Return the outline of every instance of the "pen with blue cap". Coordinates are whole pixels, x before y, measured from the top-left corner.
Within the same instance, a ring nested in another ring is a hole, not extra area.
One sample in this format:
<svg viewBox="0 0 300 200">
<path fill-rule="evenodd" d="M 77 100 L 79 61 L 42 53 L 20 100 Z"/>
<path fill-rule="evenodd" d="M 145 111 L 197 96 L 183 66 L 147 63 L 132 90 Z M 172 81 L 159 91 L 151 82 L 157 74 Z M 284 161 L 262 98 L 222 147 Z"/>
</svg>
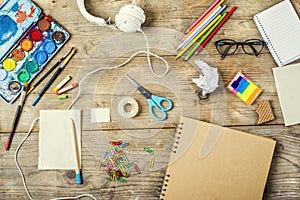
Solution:
<svg viewBox="0 0 300 200">
<path fill-rule="evenodd" d="M 32 103 L 32 106 L 35 106 L 47 90 L 58 76 L 62 71 L 65 67 L 72 57 L 76 52 L 77 49 L 74 47 L 73 46 L 70 52 L 62 63 L 57 70 L 50 79 L 44 87 L 40 92 L 37 97 L 36 97 Z"/>
</svg>

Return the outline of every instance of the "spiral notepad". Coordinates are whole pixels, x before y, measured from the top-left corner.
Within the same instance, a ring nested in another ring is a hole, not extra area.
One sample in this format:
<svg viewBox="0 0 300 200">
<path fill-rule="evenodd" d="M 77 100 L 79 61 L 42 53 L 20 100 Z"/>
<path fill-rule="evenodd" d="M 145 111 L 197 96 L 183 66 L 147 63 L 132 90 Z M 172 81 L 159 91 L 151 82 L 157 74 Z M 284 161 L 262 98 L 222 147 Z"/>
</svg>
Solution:
<svg viewBox="0 0 300 200">
<path fill-rule="evenodd" d="M 289 0 L 285 0 L 261 12 L 254 16 L 254 20 L 262 36 L 265 41 L 270 52 L 278 65 L 279 66 L 283 66 L 296 60 L 300 58 L 300 42 L 299 38 L 300 32 L 300 21 L 298 16 L 292 4 Z"/>
<path fill-rule="evenodd" d="M 200 199 L 215 199 L 230 200 L 234 199 L 253 200 L 262 199 L 263 194 L 269 171 L 276 142 L 271 139 L 207 123 L 184 117 L 182 117 L 182 122 L 179 127 L 171 157 L 166 171 L 166 175 L 162 189 L 160 199 L 165 200 Z"/>
</svg>

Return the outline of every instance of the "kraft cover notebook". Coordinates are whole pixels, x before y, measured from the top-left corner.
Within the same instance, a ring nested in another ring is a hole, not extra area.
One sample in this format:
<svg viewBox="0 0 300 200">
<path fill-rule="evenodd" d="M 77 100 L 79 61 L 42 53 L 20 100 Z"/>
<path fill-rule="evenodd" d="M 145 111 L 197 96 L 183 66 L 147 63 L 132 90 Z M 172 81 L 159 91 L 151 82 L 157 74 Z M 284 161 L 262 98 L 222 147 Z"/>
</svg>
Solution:
<svg viewBox="0 0 300 200">
<path fill-rule="evenodd" d="M 283 66 L 292 62 L 300 58 L 300 42 L 299 38 L 300 32 L 300 21 L 298 16 L 292 4 L 289 0 L 285 0 L 261 12 L 254 16 L 254 20 L 271 54 L 278 65 L 279 66 Z"/>
<path fill-rule="evenodd" d="M 257 200 L 262 198 L 269 171 L 276 142 L 271 139 L 207 123 L 184 117 L 182 117 L 182 122 L 176 137 L 178 139 L 175 143 L 174 149 L 167 167 L 166 174 L 160 198 L 164 200 L 180 200 L 184 199 L 197 200 L 219 199 L 226 200 Z"/>
</svg>

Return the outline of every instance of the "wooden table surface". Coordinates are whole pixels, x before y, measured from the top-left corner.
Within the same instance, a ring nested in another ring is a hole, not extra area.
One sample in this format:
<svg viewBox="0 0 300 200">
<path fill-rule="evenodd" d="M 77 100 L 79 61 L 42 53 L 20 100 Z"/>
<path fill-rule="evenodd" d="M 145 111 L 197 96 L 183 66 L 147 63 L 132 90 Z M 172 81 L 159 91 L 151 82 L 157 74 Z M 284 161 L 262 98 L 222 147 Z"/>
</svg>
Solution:
<svg viewBox="0 0 300 200">
<path fill-rule="evenodd" d="M 217 39 L 226 38 L 241 41 L 261 37 L 252 19 L 255 14 L 281 1 L 279 0 L 239 0 L 228 0 L 224 3 L 230 8 L 235 5 L 239 8 L 209 43 L 203 52 L 186 63 L 182 58 L 174 61 L 176 47 L 183 33 L 211 4 L 212 0 L 193 1 L 183 0 L 138 0 L 137 4 L 144 9 L 147 18 L 142 27 L 149 39 L 151 50 L 166 59 L 170 66 L 170 74 L 164 79 L 154 78 L 147 65 L 147 58 L 145 54 L 140 54 L 127 65 L 121 68 L 97 73 L 91 76 L 84 82 L 82 94 L 73 108 L 83 110 L 84 114 L 89 115 L 89 109 L 107 107 L 111 108 L 111 123 L 91 123 L 83 117 L 82 134 L 82 169 L 84 185 L 77 185 L 74 172 L 70 170 L 38 171 L 38 152 L 39 124 L 35 124 L 32 133 L 19 152 L 19 162 L 24 172 L 29 190 L 34 199 L 45 199 L 89 193 L 100 199 L 158 199 L 170 150 L 170 146 L 175 130 L 173 122 L 178 121 L 182 114 L 208 122 L 217 122 L 224 126 L 262 136 L 268 137 L 277 141 L 276 147 L 264 194 L 264 199 L 300 199 L 300 125 L 285 127 L 273 77 L 272 69 L 277 66 L 266 47 L 259 58 L 244 54 L 240 48 L 236 54 L 221 60 L 213 44 Z M 125 61 L 130 55 L 138 50 L 145 50 L 145 41 L 140 33 L 128 34 L 106 28 L 99 27 L 86 21 L 80 13 L 75 2 L 70 0 L 54 0 L 50 1 L 34 0 L 40 7 L 70 32 L 71 38 L 46 67 L 51 66 L 73 46 L 79 50 L 53 85 L 55 85 L 68 75 L 73 77 L 74 82 L 79 82 L 85 73 L 99 67 L 116 65 Z M 14 161 L 15 150 L 27 133 L 33 120 L 39 117 L 39 110 L 66 109 L 79 90 L 70 91 L 68 100 L 58 100 L 55 94 L 49 89 L 46 94 L 35 107 L 30 106 L 41 87 L 41 85 L 27 98 L 10 151 L 4 149 L 17 103 L 9 104 L 0 101 L 0 136 L 1 140 L 0 163 L 0 199 L 27 199 L 26 193 Z M 130 143 L 127 149 L 135 162 L 147 163 L 149 159 L 142 150 L 145 145 L 154 150 L 158 159 L 153 170 L 141 163 L 142 174 L 138 175 L 133 172 L 127 179 L 127 184 L 108 180 L 104 170 L 97 167 L 98 160 L 103 157 L 103 150 L 110 140 L 122 140 Z M 264 90 L 256 101 L 270 100 L 276 119 L 263 125 L 257 125 L 256 104 L 248 106 L 223 88 L 239 70 Z M 168 113 L 168 119 L 160 124 L 150 117 L 146 101 L 124 78 L 125 73 L 133 74 L 139 80 L 144 81 L 151 92 L 173 99 L 174 109 Z M 219 89 L 223 95 L 220 99 L 212 95 L 208 101 L 200 101 L 196 95 L 200 90 L 190 79 L 199 77 L 200 72 L 192 61 L 196 59 L 202 59 L 218 68 L 224 85 Z M 89 12 L 97 16 L 114 18 L 119 9 L 130 1 L 113 0 L 109 1 L 86 1 L 86 6 Z M 132 96 L 138 100 L 141 110 L 137 117 L 126 121 L 118 116 L 117 108 L 118 100 L 127 95 Z M 150 58 L 160 73 L 164 66 L 161 61 Z M 300 14 L 300 0 L 291 0 L 296 10 Z"/>
</svg>

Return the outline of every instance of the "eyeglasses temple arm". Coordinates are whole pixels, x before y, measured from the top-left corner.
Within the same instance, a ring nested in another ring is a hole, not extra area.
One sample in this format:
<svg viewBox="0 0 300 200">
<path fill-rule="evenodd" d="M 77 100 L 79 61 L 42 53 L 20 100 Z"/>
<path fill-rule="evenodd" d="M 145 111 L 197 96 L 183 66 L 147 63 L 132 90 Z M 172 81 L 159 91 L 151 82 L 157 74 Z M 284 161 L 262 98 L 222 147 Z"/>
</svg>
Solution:
<svg viewBox="0 0 300 200">
<path fill-rule="evenodd" d="M 221 57 L 223 60 L 225 58 L 227 54 L 230 49 L 234 44 L 229 44 L 228 46 L 222 54 Z"/>
<path fill-rule="evenodd" d="M 259 54 L 255 48 L 254 48 L 252 44 L 248 44 L 248 47 L 249 45 L 252 50 L 254 54 L 254 55 L 258 56 Z"/>
</svg>

